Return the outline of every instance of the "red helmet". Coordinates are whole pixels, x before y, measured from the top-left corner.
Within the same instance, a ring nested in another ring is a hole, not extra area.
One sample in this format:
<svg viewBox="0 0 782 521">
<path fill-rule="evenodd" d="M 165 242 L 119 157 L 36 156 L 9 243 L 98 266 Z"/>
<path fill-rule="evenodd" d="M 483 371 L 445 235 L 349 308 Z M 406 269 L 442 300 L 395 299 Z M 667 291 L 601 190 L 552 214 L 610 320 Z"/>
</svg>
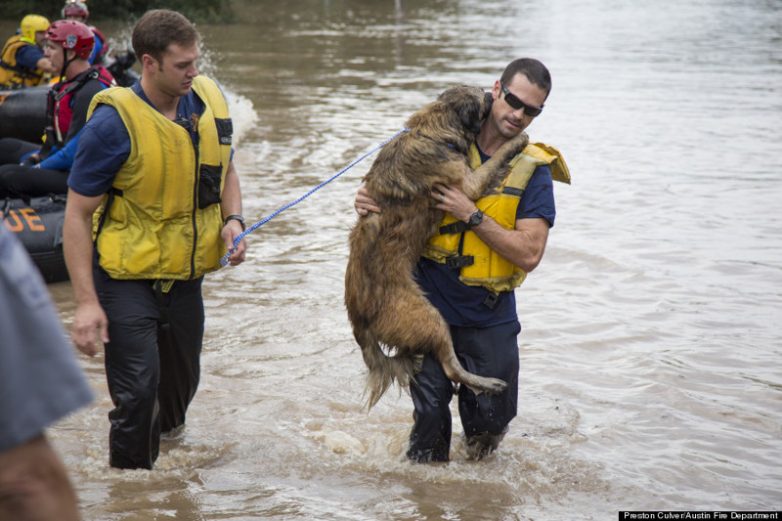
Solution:
<svg viewBox="0 0 782 521">
<path fill-rule="evenodd" d="M 58 43 L 66 50 L 73 50 L 78 58 L 87 59 L 91 54 L 94 44 L 94 35 L 91 29 L 81 22 L 70 20 L 60 20 L 51 24 L 47 32 L 46 36 L 49 41 Z"/>
<path fill-rule="evenodd" d="M 85 20 L 89 17 L 89 11 L 86 3 L 78 1 L 68 1 L 62 9 L 61 13 L 63 18 L 76 17 L 81 18 Z"/>
</svg>

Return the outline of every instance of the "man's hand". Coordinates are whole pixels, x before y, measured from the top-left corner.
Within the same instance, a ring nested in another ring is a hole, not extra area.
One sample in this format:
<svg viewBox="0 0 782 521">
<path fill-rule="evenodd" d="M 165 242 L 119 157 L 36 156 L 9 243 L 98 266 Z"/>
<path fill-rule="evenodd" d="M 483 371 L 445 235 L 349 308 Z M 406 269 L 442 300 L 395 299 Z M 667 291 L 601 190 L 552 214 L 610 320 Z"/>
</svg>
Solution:
<svg viewBox="0 0 782 521">
<path fill-rule="evenodd" d="M 467 197 L 459 187 L 436 184 L 433 189 L 432 196 L 436 203 L 435 207 L 440 210 L 447 212 L 463 222 L 468 222 L 471 215 L 478 209 L 474 202 Z"/>
<path fill-rule="evenodd" d="M 357 192 L 354 204 L 354 207 L 359 216 L 365 216 L 372 212 L 377 213 L 381 213 L 381 209 L 370 195 L 364 184 L 362 184 L 359 188 Z"/>
<path fill-rule="evenodd" d="M 33 167 L 39 164 L 41 160 L 41 156 L 37 153 L 33 153 L 28 156 L 20 162 L 20 165 L 25 166 L 29 166 Z"/>
<path fill-rule="evenodd" d="M 72 339 L 77 348 L 83 353 L 91 357 L 97 353 L 101 342 L 106 344 L 109 340 L 108 331 L 108 321 L 105 313 L 97 301 L 78 305 L 75 314 L 71 332 Z"/>
<path fill-rule="evenodd" d="M 230 253 L 228 261 L 231 266 L 236 266 L 240 264 L 245 260 L 246 249 L 246 243 L 243 238 L 234 250 L 230 251 L 234 248 L 233 244 L 235 239 L 243 232 L 241 224 L 237 221 L 232 219 L 227 222 L 223 227 L 221 233 L 221 237 Z"/>
<path fill-rule="evenodd" d="M 57 74 L 62 72 L 55 69 L 50 59 L 46 57 L 41 57 L 36 63 L 36 68 L 52 74 Z"/>
</svg>

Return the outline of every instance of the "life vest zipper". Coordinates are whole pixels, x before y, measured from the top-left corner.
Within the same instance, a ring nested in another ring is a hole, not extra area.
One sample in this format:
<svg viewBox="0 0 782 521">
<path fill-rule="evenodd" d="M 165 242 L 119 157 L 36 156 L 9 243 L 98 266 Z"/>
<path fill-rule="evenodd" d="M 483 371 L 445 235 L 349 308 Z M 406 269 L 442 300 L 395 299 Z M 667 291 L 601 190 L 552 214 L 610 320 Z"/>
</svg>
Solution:
<svg viewBox="0 0 782 521">
<path fill-rule="evenodd" d="M 198 232 L 196 218 L 198 206 L 199 171 L 200 156 L 199 145 L 194 141 L 190 132 L 185 129 L 193 146 L 195 154 L 195 172 L 194 179 L 193 202 L 193 206 L 191 219 L 193 231 L 193 242 L 191 251 L 190 266 L 190 272 L 188 279 L 192 278 L 195 272 L 195 257 L 198 239 Z"/>
</svg>

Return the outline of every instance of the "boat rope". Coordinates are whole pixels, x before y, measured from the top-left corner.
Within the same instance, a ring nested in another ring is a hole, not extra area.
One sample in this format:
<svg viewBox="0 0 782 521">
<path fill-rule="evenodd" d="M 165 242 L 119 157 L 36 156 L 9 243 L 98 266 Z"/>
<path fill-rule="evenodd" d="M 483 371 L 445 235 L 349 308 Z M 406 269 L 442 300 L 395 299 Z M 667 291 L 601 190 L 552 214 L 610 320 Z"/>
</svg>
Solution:
<svg viewBox="0 0 782 521">
<path fill-rule="evenodd" d="M 295 200 L 284 205 L 265 217 L 250 226 L 234 239 L 232 248 L 224 255 L 220 261 L 221 266 L 227 265 L 229 257 L 244 238 L 271 220 L 284 211 L 300 203 L 325 186 L 333 181 L 353 167 L 392 141 L 400 135 L 410 130 L 404 127 L 389 138 L 377 145 L 354 160 L 338 172 L 316 186 Z"/>
</svg>

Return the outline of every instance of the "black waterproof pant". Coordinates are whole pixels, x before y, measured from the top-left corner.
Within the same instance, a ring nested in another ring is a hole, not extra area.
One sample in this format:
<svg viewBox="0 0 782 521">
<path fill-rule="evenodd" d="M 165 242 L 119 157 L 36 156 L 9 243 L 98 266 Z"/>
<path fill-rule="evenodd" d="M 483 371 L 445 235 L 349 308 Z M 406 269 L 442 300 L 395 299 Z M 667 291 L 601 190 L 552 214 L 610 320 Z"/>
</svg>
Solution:
<svg viewBox="0 0 782 521">
<path fill-rule="evenodd" d="M 64 171 L 36 168 L 30 166 L 16 165 L 9 164 L 0 166 L 0 200 L 7 197 L 27 199 L 31 197 L 44 196 L 51 194 L 65 194 L 68 190 L 67 182 L 68 172 Z"/>
<path fill-rule="evenodd" d="M 108 385 L 114 408 L 109 414 L 110 424 L 110 466 L 120 468 L 140 468 L 151 469 L 159 453 L 160 434 L 184 425 L 187 408 L 195 394 L 200 378 L 200 357 L 204 327 L 204 311 L 201 290 L 202 278 L 190 281 L 176 281 L 167 293 L 163 293 L 159 283 L 147 280 L 114 280 L 97 266 L 93 272 L 100 302 L 108 317 L 110 342 L 105 345 L 105 362 Z"/>
<path fill-rule="evenodd" d="M 15 138 L 2 138 L 0 141 L 0 165 L 11 164 L 18 164 L 21 160 L 22 156 L 35 151 L 41 148 L 41 143 L 37 144 Z"/>
<path fill-rule="evenodd" d="M 504 392 L 492 395 L 483 392 L 478 396 L 465 386 L 460 386 L 458 393 L 460 419 L 467 438 L 485 434 L 501 436 L 509 423 L 517 414 L 519 355 L 517 339 L 521 327 L 517 321 L 487 328 L 470 328 L 451 326 L 451 333 L 457 357 L 466 370 L 477 375 L 500 378 L 509 384 Z M 449 404 L 454 393 L 454 385 L 446 376 L 438 360 L 428 353 L 424 359 L 422 369 L 416 376 L 410 388 L 414 406 L 414 423 L 410 436 L 407 457 L 416 462 L 449 461 L 452 422 Z"/>
<path fill-rule="evenodd" d="M 68 172 L 55 170 L 35 168 L 18 164 L 24 155 L 39 149 L 41 145 L 13 138 L 2 138 L 0 142 L 0 199 L 7 198 L 25 198 L 67 193 L 67 182 Z"/>
</svg>

